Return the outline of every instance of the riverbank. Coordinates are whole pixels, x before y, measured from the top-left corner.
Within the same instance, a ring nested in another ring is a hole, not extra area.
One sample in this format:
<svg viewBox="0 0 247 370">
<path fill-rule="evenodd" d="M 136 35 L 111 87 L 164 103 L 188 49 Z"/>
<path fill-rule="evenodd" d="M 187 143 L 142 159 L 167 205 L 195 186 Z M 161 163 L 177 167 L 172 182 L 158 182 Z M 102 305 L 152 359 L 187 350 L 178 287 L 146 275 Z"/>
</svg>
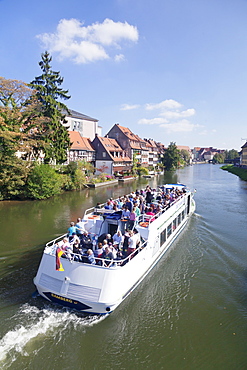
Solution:
<svg viewBox="0 0 247 370">
<path fill-rule="evenodd" d="M 242 180 L 247 181 L 247 169 L 241 168 L 242 167 L 237 167 L 233 165 L 225 165 L 220 168 L 223 170 L 225 170 L 235 175 L 236 175 L 242 179 Z"/>
</svg>

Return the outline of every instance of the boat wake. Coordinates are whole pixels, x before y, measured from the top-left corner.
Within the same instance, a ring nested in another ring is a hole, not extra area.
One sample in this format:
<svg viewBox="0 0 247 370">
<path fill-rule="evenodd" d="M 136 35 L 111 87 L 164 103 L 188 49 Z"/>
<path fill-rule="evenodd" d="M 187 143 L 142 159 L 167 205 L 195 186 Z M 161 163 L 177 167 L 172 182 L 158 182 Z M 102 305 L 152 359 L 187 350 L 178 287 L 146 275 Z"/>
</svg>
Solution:
<svg viewBox="0 0 247 370">
<path fill-rule="evenodd" d="M 105 316 L 92 315 L 90 316 L 78 316 L 78 314 L 65 309 L 55 308 L 48 305 L 44 308 L 40 309 L 41 308 L 25 303 L 14 316 L 9 319 L 12 326 L 14 322 L 14 327 L 6 333 L 0 341 L 0 367 L 7 368 L 20 356 L 28 356 L 35 351 L 39 351 L 43 345 L 44 337 L 52 337 L 57 336 L 57 341 L 61 340 L 62 334 L 69 329 L 84 331 L 86 328 L 96 324 L 103 320 Z M 37 341 L 39 342 L 37 346 Z"/>
</svg>

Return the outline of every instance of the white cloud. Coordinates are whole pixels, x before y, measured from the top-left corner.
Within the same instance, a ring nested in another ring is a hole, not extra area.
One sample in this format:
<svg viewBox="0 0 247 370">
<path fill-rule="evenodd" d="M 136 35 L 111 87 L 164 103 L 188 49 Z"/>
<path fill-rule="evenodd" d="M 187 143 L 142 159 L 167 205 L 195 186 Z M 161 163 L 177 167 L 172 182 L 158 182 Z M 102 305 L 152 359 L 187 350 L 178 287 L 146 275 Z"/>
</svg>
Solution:
<svg viewBox="0 0 247 370">
<path fill-rule="evenodd" d="M 160 110 L 173 109 L 177 109 L 183 106 L 178 102 L 172 99 L 168 99 L 156 104 L 146 104 L 146 110 L 155 110 L 159 109 Z"/>
<path fill-rule="evenodd" d="M 59 59 L 62 60 L 68 58 L 79 64 L 91 62 L 110 58 L 107 49 L 109 47 L 117 49 L 122 49 L 121 44 L 125 41 L 137 42 L 139 37 L 137 28 L 127 23 L 115 22 L 110 19 L 106 19 L 101 23 L 95 23 L 89 26 L 84 26 L 83 23 L 76 19 L 61 19 L 58 25 L 55 33 L 45 33 L 36 36 L 41 40 L 44 48 L 52 52 L 58 53 Z M 118 62 L 124 60 L 124 54 L 118 54 L 113 58 Z"/>
<path fill-rule="evenodd" d="M 199 125 L 191 123 L 190 121 L 184 119 L 173 123 L 171 123 L 161 124 L 160 127 L 166 129 L 168 133 L 177 132 L 189 132 L 193 131 L 196 127 L 199 127 Z"/>
<path fill-rule="evenodd" d="M 199 127 L 199 125 L 191 123 L 187 118 L 194 116 L 197 112 L 193 108 L 182 110 L 183 105 L 180 103 L 172 99 L 168 99 L 159 103 L 153 104 L 146 104 L 145 109 L 149 111 L 156 110 L 159 117 L 155 117 L 147 119 L 148 118 L 144 118 L 138 121 L 139 124 L 153 125 L 157 125 L 162 128 L 165 128 L 168 133 L 175 132 L 188 132 L 192 131 L 197 127 Z"/>
<path fill-rule="evenodd" d="M 123 54 L 119 54 L 115 56 L 114 59 L 116 62 L 120 62 L 125 60 L 125 56 Z"/>
<path fill-rule="evenodd" d="M 163 118 L 157 118 L 147 119 L 143 118 L 138 121 L 138 124 L 155 125 L 160 125 L 168 123 L 169 122 L 165 119 Z"/>
<path fill-rule="evenodd" d="M 169 111 L 161 112 L 160 115 L 170 120 L 175 119 L 177 119 L 189 117 L 195 115 L 195 109 L 188 109 L 180 112 L 178 111 Z"/>
<path fill-rule="evenodd" d="M 137 105 L 123 104 L 120 109 L 121 110 L 132 110 L 136 109 L 140 107 L 140 105 L 135 104 Z"/>
</svg>

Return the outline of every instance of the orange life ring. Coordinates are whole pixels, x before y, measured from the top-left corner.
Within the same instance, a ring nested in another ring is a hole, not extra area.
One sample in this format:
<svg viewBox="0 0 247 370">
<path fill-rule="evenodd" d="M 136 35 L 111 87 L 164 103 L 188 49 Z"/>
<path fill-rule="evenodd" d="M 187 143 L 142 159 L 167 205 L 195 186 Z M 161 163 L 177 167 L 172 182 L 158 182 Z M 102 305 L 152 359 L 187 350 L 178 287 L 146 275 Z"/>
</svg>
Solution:
<svg viewBox="0 0 247 370">
<path fill-rule="evenodd" d="M 91 215 L 93 216 L 88 216 L 88 219 L 97 219 L 100 217 L 97 215 Z"/>
<path fill-rule="evenodd" d="M 141 222 L 138 224 L 142 227 L 148 227 L 149 223 L 147 222 Z"/>
</svg>

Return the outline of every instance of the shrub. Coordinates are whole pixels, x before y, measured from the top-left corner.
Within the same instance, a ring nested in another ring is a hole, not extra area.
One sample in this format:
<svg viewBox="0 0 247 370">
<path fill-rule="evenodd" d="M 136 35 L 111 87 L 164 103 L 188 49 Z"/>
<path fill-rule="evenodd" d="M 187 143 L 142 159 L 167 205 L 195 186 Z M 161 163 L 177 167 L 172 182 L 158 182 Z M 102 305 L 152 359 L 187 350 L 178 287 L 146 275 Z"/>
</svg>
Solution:
<svg viewBox="0 0 247 370">
<path fill-rule="evenodd" d="M 148 175 L 149 174 L 149 170 L 147 168 L 143 167 L 138 167 L 138 174 L 141 175 Z M 153 171 L 153 168 L 152 169 Z"/>
<path fill-rule="evenodd" d="M 27 196 L 31 199 L 45 199 L 55 195 L 60 194 L 63 184 L 63 176 L 59 175 L 50 165 L 46 164 L 40 165 L 35 165 L 31 171 L 28 177 L 27 182 Z"/>
</svg>

